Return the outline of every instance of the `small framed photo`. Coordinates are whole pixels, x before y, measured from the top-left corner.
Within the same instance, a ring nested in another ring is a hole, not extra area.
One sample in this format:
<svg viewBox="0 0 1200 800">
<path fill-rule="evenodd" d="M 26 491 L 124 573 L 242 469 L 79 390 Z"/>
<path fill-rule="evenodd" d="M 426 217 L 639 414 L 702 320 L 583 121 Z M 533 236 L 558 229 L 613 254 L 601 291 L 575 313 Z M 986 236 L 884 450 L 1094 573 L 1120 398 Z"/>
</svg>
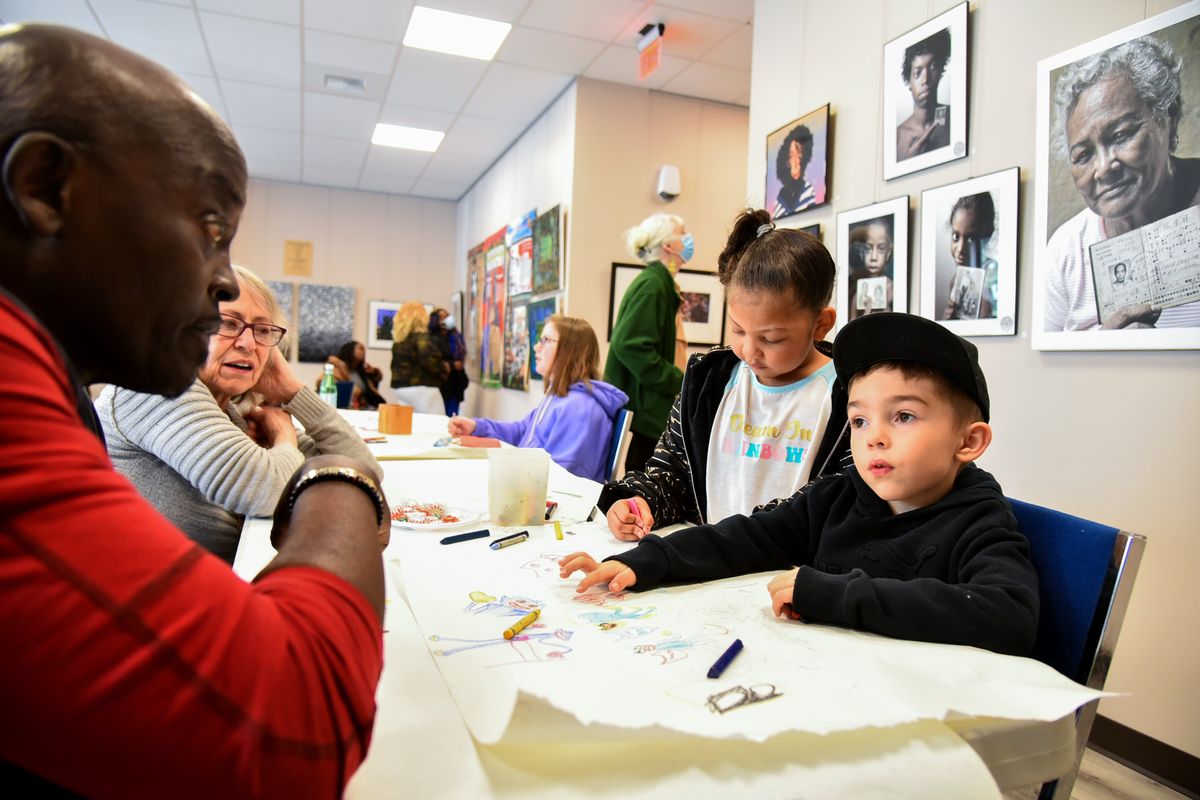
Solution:
<svg viewBox="0 0 1200 800">
<path fill-rule="evenodd" d="M 828 203 L 830 105 L 827 104 L 768 134 L 766 148 L 766 190 L 764 206 L 775 220 Z"/>
<path fill-rule="evenodd" d="M 1200 350 L 1200 120 L 1194 111 L 1200 103 L 1200 74 L 1196 59 L 1200 3 L 1193 1 L 1040 61 L 1037 68 L 1035 220 L 1031 339 L 1036 350 Z"/>
<path fill-rule="evenodd" d="M 968 3 L 964 2 L 884 45 L 884 75 L 883 176 L 887 180 L 963 157 L 967 154 L 967 84 L 968 42 L 967 35 Z"/>
<path fill-rule="evenodd" d="M 921 315 L 939 322 L 960 336 L 1011 335 L 1016 333 L 1019 168 L 1013 168 L 925 191 L 921 203 Z"/>
<path fill-rule="evenodd" d="M 905 196 L 840 213 L 837 218 L 837 272 L 836 307 L 839 327 L 865 314 L 883 311 L 907 312 L 908 308 L 908 235 L 909 197 Z"/>
<path fill-rule="evenodd" d="M 681 302 L 680 310 L 688 346 L 717 346 L 723 344 L 726 314 L 725 301 L 725 288 L 720 282 L 716 273 L 697 270 L 679 269 L 674 277 L 680 288 Z M 610 306 L 606 338 L 611 341 L 611 335 L 621 303 L 627 289 L 639 272 L 645 268 L 643 264 L 613 263 L 610 287 Z"/>
<path fill-rule="evenodd" d="M 370 300 L 368 304 L 368 321 L 367 325 L 368 337 L 367 347 L 373 349 L 391 349 L 393 342 L 393 321 L 398 310 L 403 303 L 380 300 Z"/>
<path fill-rule="evenodd" d="M 819 223 L 800 227 L 799 230 L 805 233 L 812 235 L 820 241 L 823 241 L 822 227 Z"/>
</svg>

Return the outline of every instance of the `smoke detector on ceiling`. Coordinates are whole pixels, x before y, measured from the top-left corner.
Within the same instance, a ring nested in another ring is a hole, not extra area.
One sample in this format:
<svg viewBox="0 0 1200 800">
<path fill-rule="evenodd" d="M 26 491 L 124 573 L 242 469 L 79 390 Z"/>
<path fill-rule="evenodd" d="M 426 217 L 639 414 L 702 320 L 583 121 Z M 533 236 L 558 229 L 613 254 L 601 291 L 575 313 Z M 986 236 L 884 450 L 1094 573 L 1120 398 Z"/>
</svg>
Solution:
<svg viewBox="0 0 1200 800">
<path fill-rule="evenodd" d="M 363 79 L 332 74 L 326 74 L 324 77 L 324 85 L 326 89 L 347 93 L 358 94 L 364 94 L 366 90 L 365 82 Z"/>
</svg>

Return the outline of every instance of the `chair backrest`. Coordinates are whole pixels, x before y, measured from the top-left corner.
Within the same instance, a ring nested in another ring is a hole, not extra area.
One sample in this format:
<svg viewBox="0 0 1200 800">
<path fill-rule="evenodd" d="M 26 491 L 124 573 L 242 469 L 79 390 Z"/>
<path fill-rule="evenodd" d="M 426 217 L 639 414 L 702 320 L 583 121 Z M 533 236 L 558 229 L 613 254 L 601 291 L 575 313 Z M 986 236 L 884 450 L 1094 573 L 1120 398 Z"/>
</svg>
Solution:
<svg viewBox="0 0 1200 800">
<path fill-rule="evenodd" d="M 629 439 L 628 433 L 631 427 L 633 412 L 628 409 L 620 409 L 614 421 L 613 434 L 610 443 L 606 465 L 606 481 L 611 481 L 616 479 L 627 454 Z"/>
<path fill-rule="evenodd" d="M 1009 499 L 1021 530 L 1029 542 L 1032 560 L 1038 574 L 1040 593 L 1039 627 L 1032 656 L 1079 683 L 1098 689 L 1103 689 L 1145 544 L 1145 537 L 1026 502 Z M 1069 798 L 1099 702 L 1091 702 L 1079 710 L 1076 719 L 1076 750 L 1075 771 L 1043 787 L 1040 798 Z"/>
</svg>

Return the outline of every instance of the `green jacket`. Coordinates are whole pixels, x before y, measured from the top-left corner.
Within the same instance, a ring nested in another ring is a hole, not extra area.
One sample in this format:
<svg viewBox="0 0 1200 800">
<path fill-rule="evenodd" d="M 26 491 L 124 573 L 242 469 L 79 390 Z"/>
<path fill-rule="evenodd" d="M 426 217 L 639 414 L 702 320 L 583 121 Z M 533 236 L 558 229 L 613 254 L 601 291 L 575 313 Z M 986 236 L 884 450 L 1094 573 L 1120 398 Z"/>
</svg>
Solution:
<svg viewBox="0 0 1200 800">
<path fill-rule="evenodd" d="M 632 431 L 657 440 L 666 427 L 670 409 L 681 385 L 683 374 L 674 364 L 676 316 L 680 301 L 672 276 L 661 262 L 651 262 L 630 284 L 621 302 L 611 335 L 603 379 L 625 391 L 630 399 L 627 405 L 633 412 Z"/>
</svg>

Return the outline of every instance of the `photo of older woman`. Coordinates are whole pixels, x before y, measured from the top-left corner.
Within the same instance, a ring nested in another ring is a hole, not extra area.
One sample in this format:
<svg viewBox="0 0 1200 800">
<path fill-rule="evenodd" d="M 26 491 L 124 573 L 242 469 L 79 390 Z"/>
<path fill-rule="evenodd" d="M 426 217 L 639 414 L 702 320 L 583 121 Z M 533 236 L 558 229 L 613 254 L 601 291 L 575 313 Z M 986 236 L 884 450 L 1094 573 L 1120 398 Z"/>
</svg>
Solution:
<svg viewBox="0 0 1200 800">
<path fill-rule="evenodd" d="M 1141 228 L 1200 203 L 1200 159 L 1191 156 L 1197 152 L 1197 131 L 1181 131 L 1186 95 L 1193 106 L 1200 93 L 1195 83 L 1196 65 L 1191 65 L 1192 84 L 1184 83 L 1189 72 L 1182 56 L 1196 60 L 1196 50 L 1187 48 L 1187 38 L 1196 36 L 1197 20 L 1193 19 L 1122 43 L 1070 63 L 1052 79 L 1049 155 L 1052 168 L 1067 169 L 1077 197 L 1052 192 L 1046 209 L 1048 241 L 1043 262 L 1045 273 L 1042 328 L 1046 333 L 1100 329 L 1200 327 L 1200 301 L 1162 308 L 1150 302 L 1124 307 L 1101 320 L 1097 308 L 1090 246 Z M 1083 207 L 1068 218 L 1062 209 Z M 1171 46 L 1172 35 L 1184 44 Z"/>
</svg>

